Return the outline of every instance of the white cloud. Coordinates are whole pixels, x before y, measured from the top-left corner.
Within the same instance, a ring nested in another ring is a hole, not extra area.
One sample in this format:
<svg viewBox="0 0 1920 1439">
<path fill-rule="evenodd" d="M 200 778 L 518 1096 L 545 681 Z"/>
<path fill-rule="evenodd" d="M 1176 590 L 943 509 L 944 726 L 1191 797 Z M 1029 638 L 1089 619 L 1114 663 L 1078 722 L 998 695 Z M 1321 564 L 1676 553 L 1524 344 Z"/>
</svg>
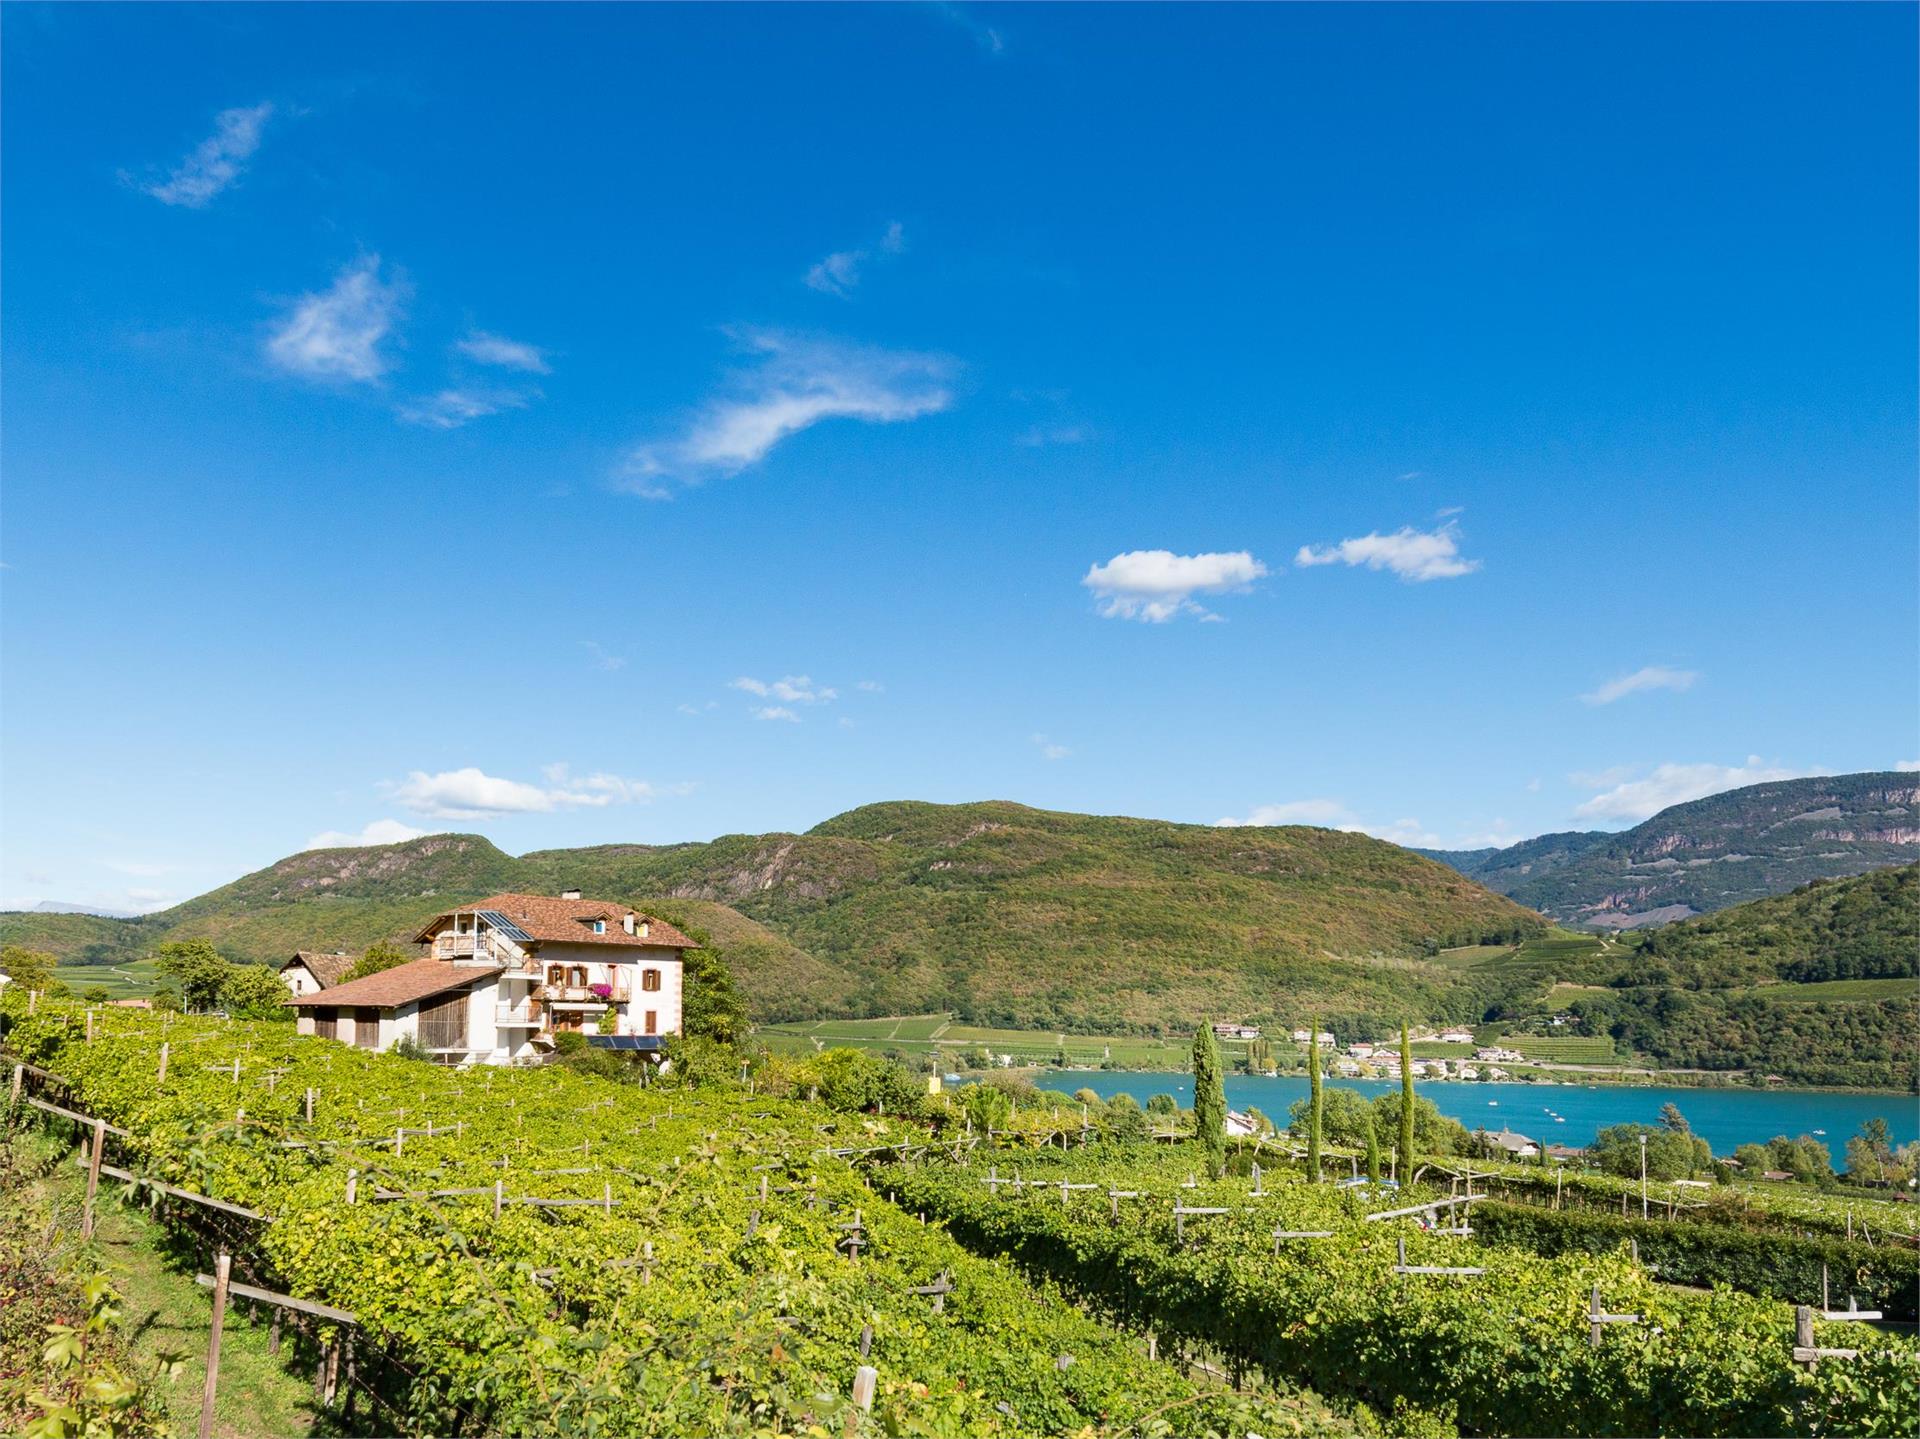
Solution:
<svg viewBox="0 0 1920 1439">
<path fill-rule="evenodd" d="M 265 345 L 268 358 L 279 367 L 312 380 L 377 382 L 391 364 L 380 348 L 399 316 L 407 291 L 402 280 L 381 281 L 379 256 L 370 254 L 343 268 L 328 291 L 303 295 Z"/>
<path fill-rule="evenodd" d="M 258 149 L 265 125 L 275 112 L 272 104 L 264 103 L 251 107 L 227 109 L 216 116 L 214 132 L 185 157 L 165 181 L 140 186 L 143 192 L 166 204 L 198 209 L 206 206 L 241 175 L 245 163 Z"/>
<path fill-rule="evenodd" d="M 1592 706 L 1607 705 L 1634 693 L 1652 690 L 1669 690 L 1682 692 L 1690 688 L 1699 677 L 1698 672 L 1661 666 L 1648 666 L 1605 682 L 1592 692 L 1580 696 L 1582 702 Z"/>
<path fill-rule="evenodd" d="M 1218 827 L 1259 827 L 1300 824 L 1333 827 L 1339 822 L 1350 817 L 1344 805 L 1332 799 L 1311 799 L 1256 807 L 1245 818 L 1223 817 L 1215 822 Z"/>
<path fill-rule="evenodd" d="M 525 408 L 528 396 L 516 392 L 446 389 L 429 398 L 406 402 L 396 407 L 395 414 L 405 422 L 443 430 L 457 429 L 477 419 L 496 414 L 503 410 Z"/>
<path fill-rule="evenodd" d="M 1526 787 L 1527 791 L 1531 793 L 1537 793 L 1541 790 L 1542 782 L 1537 776 L 1527 782 Z"/>
<path fill-rule="evenodd" d="M 1913 772 L 1920 771 L 1920 759 L 1897 761 L 1894 767 L 1897 772 Z"/>
<path fill-rule="evenodd" d="M 397 843 L 420 837 L 430 832 L 393 819 L 381 819 L 369 823 L 360 832 L 323 831 L 308 840 L 303 849 L 311 850 L 382 845 Z"/>
<path fill-rule="evenodd" d="M 648 802 L 663 791 L 651 784 L 602 773 L 574 778 L 565 764 L 545 767 L 547 787 L 488 775 L 474 766 L 430 775 L 416 770 L 391 790 L 396 801 L 415 813 L 438 819 L 467 820 L 521 813 L 545 813 L 563 809 L 604 807 L 609 805 Z M 685 792 L 686 786 L 675 786 L 666 792 Z"/>
<path fill-rule="evenodd" d="M 741 331 L 736 336 L 758 362 L 732 377 L 729 393 L 713 400 L 678 439 L 635 447 L 628 455 L 622 476 L 627 487 L 650 498 L 665 498 L 672 483 L 695 484 L 716 475 L 731 475 L 762 461 L 781 440 L 826 420 L 842 418 L 874 423 L 898 423 L 947 409 L 953 397 L 946 383 L 953 366 L 945 357 L 795 337 L 772 331 Z"/>
<path fill-rule="evenodd" d="M 1083 443 L 1089 438 L 1089 432 L 1084 426 L 1069 423 L 1034 425 L 1016 437 L 1016 444 L 1026 448 L 1038 448 L 1056 445 L 1071 445 Z"/>
<path fill-rule="evenodd" d="M 1744 765 L 1726 766 L 1708 763 L 1684 764 L 1662 763 L 1643 775 L 1633 768 L 1620 767 L 1598 774 L 1576 774 L 1570 777 L 1579 787 L 1603 790 L 1575 808 L 1575 814 L 1582 817 L 1638 823 L 1673 805 L 1744 786 L 1804 777 L 1825 772 L 1818 769 L 1795 769 L 1767 763 L 1755 754 Z"/>
<path fill-rule="evenodd" d="M 802 280 L 809 288 L 844 299 L 849 298 L 860 283 L 862 267 L 870 257 L 870 252 L 864 248 L 831 253 L 809 268 Z M 889 223 L 877 244 L 881 254 L 896 255 L 905 250 L 905 230 L 899 221 Z"/>
<path fill-rule="evenodd" d="M 751 712 L 756 719 L 763 721 L 778 721 L 794 723 L 801 723 L 800 716 L 790 708 L 783 706 L 762 706 L 752 708 Z"/>
<path fill-rule="evenodd" d="M 1049 761 L 1057 761 L 1069 757 L 1072 753 L 1070 747 L 1051 741 L 1046 734 L 1036 733 L 1031 736 L 1031 743 L 1039 749 L 1043 758 Z"/>
<path fill-rule="evenodd" d="M 1527 837 L 1513 831 L 1507 820 L 1497 817 L 1487 832 L 1462 836 L 1450 847 L 1460 849 L 1507 848 Z"/>
<path fill-rule="evenodd" d="M 806 675 L 789 675 L 775 681 L 767 682 L 748 677 L 737 678 L 729 683 L 729 687 L 763 698 L 772 698 L 791 703 L 812 704 L 830 703 L 838 698 L 838 692 L 830 687 L 818 686 Z"/>
<path fill-rule="evenodd" d="M 1399 845 L 1433 847 L 1440 843 L 1439 837 L 1425 829 L 1415 818 L 1405 818 L 1384 824 L 1369 823 L 1362 820 L 1341 801 L 1326 797 L 1257 806 L 1246 817 L 1223 817 L 1215 822 L 1218 827 L 1264 827 L 1286 825 L 1305 825 L 1367 834 Z"/>
<path fill-rule="evenodd" d="M 1463 559 L 1458 552 L 1458 526 L 1448 523 L 1432 531 L 1418 531 L 1409 526 L 1387 535 L 1374 532 L 1319 549 L 1303 544 L 1295 556 L 1295 565 L 1305 567 L 1342 563 L 1352 567 L 1364 566 L 1375 571 L 1390 571 L 1409 583 L 1464 576 L 1481 568 L 1481 561 Z"/>
<path fill-rule="evenodd" d="M 882 693 L 885 689 L 884 683 L 872 680 L 862 680 L 857 682 L 856 689 L 868 693 Z"/>
<path fill-rule="evenodd" d="M 456 342 L 453 347 L 456 352 L 481 364 L 541 374 L 551 373 L 545 351 L 538 347 L 489 332 L 475 330 Z"/>
<path fill-rule="evenodd" d="M 581 640 L 580 645 L 589 651 L 595 669 L 608 672 L 616 671 L 624 667 L 627 662 L 625 657 L 613 655 L 595 640 Z"/>
<path fill-rule="evenodd" d="M 1164 550 L 1122 552 L 1106 563 L 1091 566 L 1081 583 L 1101 598 L 1101 615 L 1161 624 L 1183 613 L 1212 618 L 1191 596 L 1243 591 L 1269 571 L 1247 551 L 1180 555 Z"/>
</svg>

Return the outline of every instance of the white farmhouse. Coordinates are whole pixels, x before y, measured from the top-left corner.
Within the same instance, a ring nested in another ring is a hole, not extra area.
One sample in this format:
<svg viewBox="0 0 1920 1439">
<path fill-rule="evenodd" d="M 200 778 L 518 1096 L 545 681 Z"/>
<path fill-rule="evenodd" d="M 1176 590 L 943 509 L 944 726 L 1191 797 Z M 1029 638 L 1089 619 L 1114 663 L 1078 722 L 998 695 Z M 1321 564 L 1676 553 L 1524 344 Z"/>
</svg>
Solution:
<svg viewBox="0 0 1920 1439">
<path fill-rule="evenodd" d="M 666 1036 L 680 1032 L 683 1007 L 683 955 L 695 943 L 671 925 L 619 903 L 584 899 L 573 889 L 556 898 L 519 894 L 500 894 L 434 917 L 416 937 L 429 956 L 364 978 L 292 996 L 300 1031 L 380 1051 L 409 1036 L 444 1064 L 509 1064 L 537 1062 L 552 1052 L 559 1033 L 582 1033 L 591 1045 L 658 1054 Z"/>
<path fill-rule="evenodd" d="M 332 952 L 312 951 L 298 951 L 280 967 L 280 976 L 293 996 L 300 997 L 340 984 L 356 962 L 354 957 L 337 950 Z"/>
</svg>

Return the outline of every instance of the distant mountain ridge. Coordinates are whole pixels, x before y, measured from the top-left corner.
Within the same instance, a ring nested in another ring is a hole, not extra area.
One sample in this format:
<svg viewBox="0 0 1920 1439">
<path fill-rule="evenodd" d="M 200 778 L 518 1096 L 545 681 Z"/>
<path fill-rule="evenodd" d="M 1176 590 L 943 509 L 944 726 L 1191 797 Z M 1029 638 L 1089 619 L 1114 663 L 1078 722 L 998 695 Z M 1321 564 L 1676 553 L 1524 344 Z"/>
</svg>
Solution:
<svg viewBox="0 0 1920 1439">
<path fill-rule="evenodd" d="M 728 835 L 707 843 L 600 846 L 508 856 L 479 835 L 435 835 L 391 846 L 302 852 L 159 914 L 127 921 L 33 914 L 0 915 L 0 938 L 95 962 L 122 962 L 167 939 L 206 936 L 234 958 L 278 961 L 298 948 L 358 948 L 377 939 L 406 938 L 436 910 L 498 890 L 555 893 L 566 886 L 632 902 L 714 933 L 760 1018 L 952 1009 L 980 1021 L 1042 1028 L 1184 1029 L 1202 1017 L 1290 1013 L 1306 1009 L 1437 1018 L 1467 1011 L 1457 975 L 1424 957 L 1441 946 L 1529 936 L 1544 929 L 1538 917 L 1446 867 L 1369 836 L 1302 827 L 1240 829 L 1049 812 L 1003 802 L 955 805 L 898 802 L 864 806 L 800 834 Z"/>
<path fill-rule="evenodd" d="M 1544 835 L 1501 849 L 1419 851 L 1563 924 L 1594 929 L 1631 930 L 1788 892 L 1814 880 L 1845 877 L 1920 859 L 1920 775 L 1889 771 L 1781 781 L 1744 787 L 1669 808 L 1623 832 L 1565 832 Z"/>
</svg>

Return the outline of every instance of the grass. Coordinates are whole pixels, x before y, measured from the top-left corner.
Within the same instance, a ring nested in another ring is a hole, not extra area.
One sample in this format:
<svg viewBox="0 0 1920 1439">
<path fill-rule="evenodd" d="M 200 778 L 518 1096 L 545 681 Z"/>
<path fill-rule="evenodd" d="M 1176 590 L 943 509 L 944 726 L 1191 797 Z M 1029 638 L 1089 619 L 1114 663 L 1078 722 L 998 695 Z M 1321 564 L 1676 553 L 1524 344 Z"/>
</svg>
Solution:
<svg viewBox="0 0 1920 1439">
<path fill-rule="evenodd" d="M 1478 965 L 1498 960 L 1514 952 L 1513 947 L 1502 945 L 1477 945 L 1442 950 L 1437 957 L 1439 963 L 1452 968 L 1472 968 Z"/>
<path fill-rule="evenodd" d="M 1546 996 L 1546 1005 L 1551 1010 L 1559 1010 L 1586 994 L 1607 992 L 1608 986 L 1563 982 L 1554 984 Z"/>
<path fill-rule="evenodd" d="M 122 1297 L 121 1328 L 135 1357 L 149 1363 L 165 1351 L 185 1357 L 186 1366 L 166 1389 L 168 1411 L 180 1435 L 196 1433 L 212 1311 L 211 1296 L 169 1258 L 169 1242 L 157 1222 L 140 1210 L 119 1204 L 103 1180 L 92 1247 L 98 1268 L 109 1275 Z M 344 1434 L 336 1415 L 317 1409 L 310 1378 L 291 1373 L 284 1362 L 296 1353 L 290 1329 L 284 1338 L 280 1358 L 268 1353 L 267 1313 L 263 1310 L 258 1324 L 248 1322 L 243 1304 L 231 1305 L 223 1331 L 214 1432 L 221 1439 Z M 64 1223 L 79 1226 L 86 1179 L 60 1142 L 61 1162 L 38 1182 Z M 190 1267 L 211 1272 L 211 1259 L 204 1256 Z"/>
<path fill-rule="evenodd" d="M 1410 1052 L 1413 1058 L 1461 1058 L 1470 1057 L 1477 1047 L 1473 1044 L 1453 1043 L 1438 1041 L 1419 1041 L 1410 1043 Z"/>
<path fill-rule="evenodd" d="M 110 965 L 58 965 L 55 971 L 56 978 L 79 995 L 97 987 L 106 990 L 108 999 L 118 999 L 151 996 L 158 988 L 160 982 L 152 959 L 144 959 L 122 964 Z"/>
<path fill-rule="evenodd" d="M 1911 978 L 1837 980 L 1806 983 L 1786 983 L 1758 986 L 1740 992 L 1761 996 L 1775 1001 L 1800 1002 L 1833 1001 L 1873 1001 L 1911 997 L 1920 986 L 1920 981 Z"/>
</svg>

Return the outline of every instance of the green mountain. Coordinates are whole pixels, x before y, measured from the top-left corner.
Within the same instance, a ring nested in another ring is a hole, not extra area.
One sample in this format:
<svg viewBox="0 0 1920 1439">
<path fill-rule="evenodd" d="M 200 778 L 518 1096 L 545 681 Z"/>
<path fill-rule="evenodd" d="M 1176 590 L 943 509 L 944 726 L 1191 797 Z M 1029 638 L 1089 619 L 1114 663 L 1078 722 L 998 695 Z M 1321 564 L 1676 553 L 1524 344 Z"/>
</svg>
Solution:
<svg viewBox="0 0 1920 1439">
<path fill-rule="evenodd" d="M 1001 802 L 949 806 L 904 802 L 858 808 L 802 834 L 736 835 L 701 844 L 602 846 L 508 856 L 477 835 L 440 835 L 388 846 L 301 853 L 165 912 L 130 922 L 61 915 L 0 915 L 0 939 L 50 949 L 66 958 L 125 963 L 165 940 L 204 935 L 234 958 L 278 961 L 298 948 L 359 948 L 377 939 L 409 937 L 419 922 L 448 905 L 507 888 L 552 893 L 567 887 L 630 900 L 713 933 L 761 1019 L 955 1010 L 975 1022 L 1049 1028 L 1180 1032 L 1202 1017 L 1291 1018 L 1303 1012 L 1437 1019 L 1470 1017 L 1474 999 L 1456 970 L 1427 957 L 1443 946 L 1525 938 L 1544 929 L 1538 917 L 1442 865 L 1367 836 L 1301 827 L 1231 829 L 1047 812 Z"/>
<path fill-rule="evenodd" d="M 1621 1051 L 1643 1055 L 1669 1067 L 1748 1071 L 1797 1083 L 1920 1088 L 1920 1058 L 1913 1041 L 1920 1028 L 1920 863 L 1843 879 L 1816 881 L 1786 895 L 1759 900 L 1568 956 L 1554 977 L 1562 982 L 1548 996 L 1575 1020 L 1573 1033 L 1610 1035 Z"/>
<path fill-rule="evenodd" d="M 1839 878 L 1912 861 L 1920 854 L 1920 776 L 1895 771 L 1762 783 L 1671 807 L 1635 827 L 1619 833 L 1569 832 L 1539 836 L 1504 849 L 1421 852 L 1563 924 L 1611 931 L 1640 928 L 1783 893 L 1817 879 Z"/>
</svg>

